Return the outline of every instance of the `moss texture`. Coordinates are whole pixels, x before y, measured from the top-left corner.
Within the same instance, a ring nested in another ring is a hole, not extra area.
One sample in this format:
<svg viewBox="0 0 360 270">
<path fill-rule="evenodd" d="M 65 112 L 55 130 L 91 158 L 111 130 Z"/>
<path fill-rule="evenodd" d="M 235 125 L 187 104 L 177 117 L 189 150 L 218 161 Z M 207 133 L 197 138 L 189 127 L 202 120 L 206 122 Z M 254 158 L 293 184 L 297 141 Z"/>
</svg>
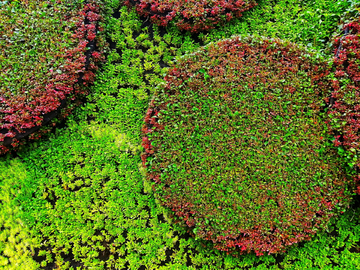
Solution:
<svg viewBox="0 0 360 270">
<path fill-rule="evenodd" d="M 236 35 L 254 33 L 264 36 L 285 39 L 307 46 L 330 58 L 334 55 L 328 39 L 334 32 L 341 34 L 343 14 L 354 16 L 356 3 L 348 1 L 318 0 L 314 1 L 294 0 L 261 0 L 259 5 L 244 13 L 242 17 L 225 23 L 223 27 L 213 29 L 205 34 L 193 35 L 189 32 L 181 32 L 171 21 L 166 29 L 150 24 L 139 17 L 134 9 L 129 10 L 117 0 L 104 1 L 105 21 L 99 25 L 105 29 L 112 49 L 108 52 L 107 61 L 96 74 L 97 78 L 84 104 L 75 108 L 64 128 L 59 129 L 35 142 L 24 145 L 18 152 L 18 156 L 0 157 L 0 198 L 2 222 L 6 221 L 6 236 L 0 239 L 0 254 L 4 269 L 19 269 L 17 254 L 28 264 L 20 269 L 156 269 L 183 270 L 257 269 L 357 269 L 360 264 L 359 246 L 360 232 L 360 214 L 357 201 L 342 215 L 332 218 L 326 230 L 317 232 L 311 240 L 290 246 L 284 254 L 257 256 L 253 253 L 240 255 L 236 258 L 214 248 L 212 242 L 191 237 L 183 226 L 171 222 L 170 211 L 160 207 L 151 188 L 152 184 L 144 177 L 139 150 L 141 146 L 141 129 L 148 104 L 158 84 L 162 82 L 169 65 L 182 55 L 196 51 L 203 45 Z M 121 152 L 118 147 L 129 148 L 128 152 L 137 152 L 133 156 Z M 48 230 L 37 221 L 39 217 L 50 226 Z M 90 223 L 99 226 L 107 225 L 100 232 L 92 227 Z M 109 226 L 109 216 L 118 221 Z M 113 192 L 108 188 L 113 184 L 117 185 Z M 60 180 L 68 184 L 65 191 Z M 85 229 L 76 223 L 82 220 Z M 82 249 L 89 251 L 89 256 L 84 255 Z M 85 181 L 95 180 L 94 186 Z M 78 209 L 75 215 L 68 210 Z M 105 238 L 119 232 L 119 236 Z M 11 252 L 4 254 L 4 246 Z M 89 161 L 86 166 L 82 167 L 85 160 Z M 25 250 L 22 256 L 17 250 Z"/>
<path fill-rule="evenodd" d="M 97 68 L 94 62 L 99 62 L 102 58 L 101 54 L 93 49 L 91 51 L 92 55 L 84 55 L 89 49 L 90 43 L 94 43 L 96 35 L 99 30 L 98 23 L 101 19 L 98 6 L 95 1 L 85 4 L 81 1 L 53 1 L 34 0 L 30 1 L 5 1 L 0 4 L 0 33 L 2 37 L 0 41 L 0 155 L 19 145 L 22 137 L 30 135 L 31 139 L 40 137 L 46 130 L 32 134 L 55 117 L 50 114 L 65 116 L 69 114 L 69 108 L 61 112 L 53 113 L 65 104 L 79 96 L 87 93 L 86 86 L 94 80 L 94 72 Z"/>
</svg>

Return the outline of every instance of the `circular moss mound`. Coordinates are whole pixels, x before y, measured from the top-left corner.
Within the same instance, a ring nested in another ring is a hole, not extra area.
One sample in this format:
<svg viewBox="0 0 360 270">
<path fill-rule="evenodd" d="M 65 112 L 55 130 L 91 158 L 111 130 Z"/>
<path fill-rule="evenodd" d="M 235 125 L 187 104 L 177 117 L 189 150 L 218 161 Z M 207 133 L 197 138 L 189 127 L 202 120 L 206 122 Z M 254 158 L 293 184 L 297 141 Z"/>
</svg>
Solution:
<svg viewBox="0 0 360 270">
<path fill-rule="evenodd" d="M 202 31 L 212 29 L 217 25 L 229 20 L 234 17 L 240 17 L 244 11 L 248 10 L 258 4 L 253 0 L 245 0 L 241 1 L 235 0 L 230 0 L 226 1 L 220 0 L 200 1 L 196 0 L 180 0 L 176 1 L 170 0 L 128 0 L 124 2 L 129 6 L 132 5 L 136 6 L 136 11 L 142 16 L 150 17 L 151 21 L 159 25 L 166 26 L 170 21 L 174 21 L 177 26 L 181 30 L 188 30 L 194 32 Z"/>
<path fill-rule="evenodd" d="M 255 37 L 236 37 L 210 44 L 197 52 L 182 59 L 165 77 L 167 84 L 159 89 L 151 102 L 145 118 L 143 145 L 145 149 L 142 162 L 147 169 L 147 177 L 155 182 L 153 187 L 162 204 L 173 210 L 175 217 L 188 227 L 196 237 L 213 241 L 215 248 L 234 253 L 255 251 L 257 255 L 282 251 L 285 247 L 304 240 L 308 240 L 320 229 L 325 228 L 331 217 L 337 214 L 349 205 L 351 192 L 349 186 L 352 182 L 344 173 L 339 160 L 328 139 L 326 124 L 322 122 L 323 94 L 329 87 L 327 64 L 319 57 L 292 43 Z"/>
</svg>

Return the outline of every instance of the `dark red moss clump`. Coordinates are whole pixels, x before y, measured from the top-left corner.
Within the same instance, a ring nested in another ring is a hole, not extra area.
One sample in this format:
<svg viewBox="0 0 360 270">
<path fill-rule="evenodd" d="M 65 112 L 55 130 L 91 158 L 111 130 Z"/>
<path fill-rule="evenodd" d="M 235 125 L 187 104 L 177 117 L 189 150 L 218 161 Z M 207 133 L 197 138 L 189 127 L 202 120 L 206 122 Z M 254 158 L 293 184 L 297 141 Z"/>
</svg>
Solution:
<svg viewBox="0 0 360 270">
<path fill-rule="evenodd" d="M 159 89 L 151 102 L 145 118 L 143 145 L 145 152 L 142 157 L 143 164 L 147 169 L 147 178 L 154 182 L 153 188 L 161 203 L 173 211 L 175 219 L 185 225 L 196 237 L 212 241 L 215 248 L 235 254 L 253 251 L 258 255 L 283 251 L 286 247 L 311 238 L 317 231 L 326 228 L 330 218 L 347 208 L 351 199 L 352 180 L 344 174 L 342 162 L 328 138 L 328 131 L 323 119 L 324 98 L 331 87 L 327 63 L 318 56 L 292 43 L 255 37 L 229 39 L 213 43 L 182 59 L 170 70 L 165 78 L 167 83 Z"/>
<path fill-rule="evenodd" d="M 258 4 L 253 0 L 230 0 L 226 1 L 222 0 L 207 0 L 203 1 L 195 0 L 180 0 L 176 1 L 170 0 L 152 0 L 148 1 L 142 0 L 126 0 L 125 4 L 129 6 L 134 4 L 138 13 L 143 16 L 150 17 L 152 22 L 165 27 L 170 21 L 174 21 L 177 26 L 180 30 L 188 30 L 194 32 L 202 31 L 212 29 L 217 25 L 236 17 L 240 17 L 244 11 L 246 11 Z"/>
</svg>

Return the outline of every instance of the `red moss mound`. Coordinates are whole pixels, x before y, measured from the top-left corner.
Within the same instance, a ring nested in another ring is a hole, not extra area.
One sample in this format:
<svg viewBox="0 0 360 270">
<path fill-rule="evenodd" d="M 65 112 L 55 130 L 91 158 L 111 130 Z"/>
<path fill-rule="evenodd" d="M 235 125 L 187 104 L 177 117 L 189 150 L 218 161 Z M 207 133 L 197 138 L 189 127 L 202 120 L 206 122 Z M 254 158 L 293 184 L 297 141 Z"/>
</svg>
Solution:
<svg viewBox="0 0 360 270">
<path fill-rule="evenodd" d="M 154 182 L 153 189 L 162 204 L 172 210 L 177 221 L 189 228 L 189 232 L 199 238 L 212 241 L 215 248 L 235 254 L 254 251 L 259 255 L 284 251 L 286 247 L 304 240 L 310 240 L 312 235 L 326 227 L 331 217 L 338 214 L 348 206 L 351 199 L 351 180 L 345 175 L 340 159 L 330 141 L 325 140 L 329 133 L 323 120 L 324 97 L 331 85 L 327 63 L 319 57 L 294 44 L 283 41 L 252 37 L 242 38 L 236 37 L 211 44 L 184 58 L 171 69 L 165 78 L 168 83 L 159 89 L 151 102 L 145 118 L 143 145 L 145 152 L 142 157 L 148 179 Z"/>
<path fill-rule="evenodd" d="M 97 35 L 102 29 L 97 25 L 101 18 L 99 7 L 94 1 L 85 5 L 75 1 L 70 4 L 66 1 L 51 2 L 39 0 L 9 2 L 0 8 L 0 20 L 4 30 L 0 34 L 8 37 L 0 42 L 0 155 L 21 144 L 23 138 L 29 136 L 30 139 L 36 139 L 52 128 L 41 127 L 48 123 L 55 117 L 66 117 L 70 112 L 69 101 L 87 93 L 87 87 L 95 78 L 96 63 L 103 60 L 101 53 L 95 50 L 95 40 Z M 26 18 L 18 19 L 18 13 L 26 14 Z"/>
<path fill-rule="evenodd" d="M 180 30 L 188 30 L 194 32 L 202 31 L 212 29 L 217 25 L 236 17 L 240 17 L 244 11 L 248 10 L 258 4 L 253 0 L 230 0 L 226 1 L 222 0 L 207 0 L 203 1 L 195 0 L 180 0 L 176 1 L 170 0 L 128 0 L 124 2 L 127 5 L 135 5 L 138 13 L 143 16 L 149 17 L 153 23 L 163 26 L 166 26 L 169 22 L 174 20 L 175 23 Z"/>
<path fill-rule="evenodd" d="M 326 102 L 331 105 L 328 111 L 329 117 L 329 127 L 335 136 L 334 145 L 340 146 L 345 150 L 343 154 L 346 158 L 350 167 L 355 167 L 360 168 L 360 138 L 360 19 L 355 21 L 344 26 L 344 30 L 346 29 L 349 31 L 347 35 L 337 38 L 334 43 L 336 47 L 334 61 L 336 70 L 335 77 L 332 82 L 333 91 L 330 97 L 326 98 Z M 360 175 L 356 175 L 355 179 L 359 186 L 357 191 L 360 195 Z"/>
</svg>

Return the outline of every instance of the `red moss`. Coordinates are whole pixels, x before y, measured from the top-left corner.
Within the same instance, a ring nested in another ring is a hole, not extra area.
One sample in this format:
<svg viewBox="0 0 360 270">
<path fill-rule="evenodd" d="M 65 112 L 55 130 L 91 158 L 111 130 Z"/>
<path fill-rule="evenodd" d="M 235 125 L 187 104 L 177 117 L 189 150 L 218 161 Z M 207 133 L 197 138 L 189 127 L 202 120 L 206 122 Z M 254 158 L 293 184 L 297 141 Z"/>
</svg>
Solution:
<svg viewBox="0 0 360 270">
<path fill-rule="evenodd" d="M 19 134 L 26 133 L 29 129 L 43 125 L 43 116 L 58 109 L 65 99 L 73 100 L 80 95 L 87 94 L 87 86 L 94 82 L 95 76 L 94 72 L 97 68 L 95 64 L 105 59 L 100 52 L 94 51 L 90 60 L 90 64 L 86 68 L 86 58 L 85 54 L 88 50 L 87 46 L 89 42 L 94 40 L 99 29 L 96 30 L 98 22 L 101 20 L 100 10 L 97 4 L 93 3 L 88 3 L 80 10 L 75 18 L 71 18 L 72 21 L 76 21 L 76 29 L 72 37 L 78 44 L 76 47 L 68 49 L 65 54 L 58 56 L 66 60 L 64 66 L 57 72 L 51 69 L 49 75 L 49 82 L 46 86 L 34 84 L 32 89 L 26 94 L 19 94 L 10 98 L 0 95 L 0 113 L 6 115 L 0 121 L 0 143 L 5 141 L 8 138 L 12 138 L 11 146 L 15 148 L 19 145 L 18 140 L 14 139 Z M 0 155 L 10 151 L 9 147 L 2 145 L 0 147 Z M 38 138 L 45 132 L 38 132 L 38 135 L 30 136 L 30 139 Z M 64 117 L 68 115 L 69 111 L 64 112 L 58 117 Z M 88 24 L 84 23 L 87 18 L 91 22 Z M 77 84 L 81 77 L 82 85 Z"/>
<path fill-rule="evenodd" d="M 327 131 L 321 115 L 323 99 L 331 87 L 328 64 L 303 48 L 283 41 L 251 37 L 245 38 L 237 37 L 211 44 L 184 58 L 169 70 L 165 78 L 168 83 L 157 92 L 146 113 L 142 144 L 145 150 L 142 156 L 143 165 L 147 170 L 147 178 L 155 183 L 152 187 L 162 204 L 173 211 L 175 220 L 188 228 L 190 234 L 214 242 L 214 247 L 234 255 L 253 251 L 258 255 L 282 252 L 288 246 L 310 239 L 319 230 L 325 228 L 331 217 L 340 213 L 339 209 L 348 207 L 350 200 L 351 179 L 346 176 L 336 152 L 333 148 L 324 150 L 324 137 Z M 295 130 L 293 135 L 288 134 L 288 130 Z M 222 188 L 217 187 L 224 182 Z"/>
<path fill-rule="evenodd" d="M 343 147 L 346 151 L 347 158 L 351 167 L 360 168 L 360 159 L 357 159 L 360 153 L 360 68 L 360 19 L 359 19 L 344 26 L 344 30 L 348 28 L 349 32 L 347 35 L 335 39 L 334 44 L 336 48 L 334 54 L 334 62 L 336 70 L 334 73 L 334 78 L 332 84 L 332 91 L 331 95 L 324 100 L 330 105 L 328 112 L 329 117 L 328 125 L 334 137 L 333 143 L 337 147 Z M 358 180 L 360 175 L 356 175 L 355 180 L 358 184 Z M 360 195 L 360 187 L 355 191 Z"/>
<path fill-rule="evenodd" d="M 142 16 L 150 17 L 151 21 L 156 24 L 162 26 L 166 26 L 170 21 L 174 21 L 177 26 L 180 30 L 185 30 L 193 32 L 197 32 L 212 29 L 216 26 L 230 20 L 234 17 L 240 17 L 244 11 L 246 11 L 258 4 L 253 0 L 231 0 L 227 1 L 221 0 L 210 0 L 206 1 L 192 0 L 181 0 L 177 1 L 161 0 L 151 0 L 147 1 L 143 0 L 126 0 L 125 4 L 129 6 L 134 4 L 138 13 Z"/>
</svg>

